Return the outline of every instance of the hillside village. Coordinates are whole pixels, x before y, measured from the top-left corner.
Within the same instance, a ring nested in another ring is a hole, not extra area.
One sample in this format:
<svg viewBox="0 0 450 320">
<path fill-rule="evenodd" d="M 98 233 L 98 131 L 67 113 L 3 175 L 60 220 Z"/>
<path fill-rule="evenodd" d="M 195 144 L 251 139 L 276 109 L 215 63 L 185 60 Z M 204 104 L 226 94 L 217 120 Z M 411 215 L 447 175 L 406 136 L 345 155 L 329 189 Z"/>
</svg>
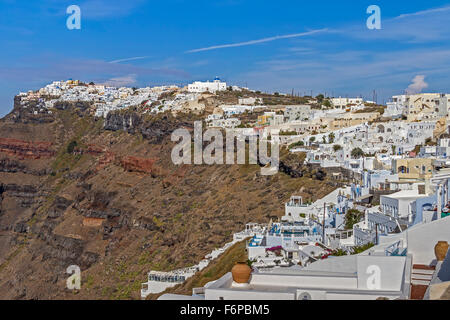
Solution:
<svg viewBox="0 0 450 320">
<path fill-rule="evenodd" d="M 217 78 L 210 82 L 195 82 L 185 87 L 169 86 L 138 88 L 118 88 L 72 80 L 54 82 L 39 90 L 18 94 L 16 104 L 36 115 L 51 115 L 55 109 L 64 108 L 67 103 L 84 103 L 93 117 L 106 119 L 116 111 L 132 109 L 143 114 L 192 113 L 200 116 L 209 128 L 220 128 L 247 136 L 252 135 L 278 142 L 292 154 L 304 154 L 304 164 L 326 171 L 340 187 L 323 198 L 311 203 L 294 193 L 286 204 L 284 217 L 261 225 L 249 220 L 245 230 L 234 235 L 232 241 L 217 249 L 192 268 L 165 272 L 149 271 L 148 278 L 141 291 L 141 298 L 160 293 L 186 280 L 205 268 L 234 244 L 245 240 L 252 277 L 245 283 L 238 283 L 231 272 L 202 288 L 195 288 L 188 298 L 165 293 L 159 299 L 243 299 L 250 293 L 254 299 L 431 299 L 440 297 L 444 283 L 450 281 L 450 257 L 447 244 L 445 254 L 435 255 L 434 249 L 450 241 L 450 203 L 449 199 L 450 153 L 450 94 L 422 93 L 395 96 L 384 106 L 360 98 L 324 97 L 299 97 L 282 93 L 269 94 L 229 85 Z M 370 286 L 366 269 L 373 265 L 378 266 L 381 276 L 379 286 Z"/>
</svg>

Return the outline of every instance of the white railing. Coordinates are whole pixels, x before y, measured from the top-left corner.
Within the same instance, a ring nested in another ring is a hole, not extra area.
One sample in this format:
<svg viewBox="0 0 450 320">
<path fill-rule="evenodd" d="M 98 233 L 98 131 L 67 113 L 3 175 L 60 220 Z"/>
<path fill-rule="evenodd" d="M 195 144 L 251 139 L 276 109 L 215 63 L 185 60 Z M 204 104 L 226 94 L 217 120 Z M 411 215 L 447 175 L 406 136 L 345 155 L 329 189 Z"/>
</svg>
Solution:
<svg viewBox="0 0 450 320">
<path fill-rule="evenodd" d="M 354 228 L 354 233 L 355 245 L 363 245 L 369 243 L 375 243 L 376 241 L 376 234 L 373 232 L 368 230 L 366 231 L 361 229 L 357 227 Z"/>
</svg>

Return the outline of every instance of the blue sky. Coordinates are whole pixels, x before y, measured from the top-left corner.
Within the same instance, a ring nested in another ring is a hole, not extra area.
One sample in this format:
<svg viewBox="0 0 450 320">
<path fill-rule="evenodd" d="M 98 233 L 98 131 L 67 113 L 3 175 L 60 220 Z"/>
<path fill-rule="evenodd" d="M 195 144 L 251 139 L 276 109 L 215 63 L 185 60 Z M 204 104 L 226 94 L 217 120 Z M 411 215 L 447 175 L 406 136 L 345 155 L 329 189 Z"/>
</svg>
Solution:
<svg viewBox="0 0 450 320">
<path fill-rule="evenodd" d="M 11 110 L 14 95 L 20 91 L 39 88 L 54 80 L 72 79 L 131 86 L 142 86 L 173 83 L 185 84 L 193 80 L 206 80 L 218 76 L 230 83 L 268 91 L 311 93 L 331 93 L 335 96 L 358 95 L 371 98 L 373 89 L 377 90 L 379 102 L 406 90 L 416 76 L 421 76 L 415 86 L 422 91 L 450 92 L 450 1 L 400 1 L 357 1 L 353 0 L 291 1 L 198 0 L 194 1 L 94 0 L 62 0 L 28 1 L 0 0 L 0 116 Z M 369 5 L 377 5 L 381 8 L 382 30 L 369 30 L 366 26 L 367 15 L 366 10 Z M 74 4 L 81 8 L 81 30 L 66 29 L 67 7 Z"/>
</svg>

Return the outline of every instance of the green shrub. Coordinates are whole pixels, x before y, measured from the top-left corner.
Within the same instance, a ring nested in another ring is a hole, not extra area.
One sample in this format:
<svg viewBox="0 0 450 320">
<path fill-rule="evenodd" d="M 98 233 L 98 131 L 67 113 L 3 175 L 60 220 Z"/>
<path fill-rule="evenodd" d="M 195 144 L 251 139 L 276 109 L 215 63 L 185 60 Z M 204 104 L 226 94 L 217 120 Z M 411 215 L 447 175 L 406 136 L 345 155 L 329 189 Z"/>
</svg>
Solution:
<svg viewBox="0 0 450 320">
<path fill-rule="evenodd" d="M 290 149 L 292 149 L 298 147 L 302 147 L 304 146 L 304 142 L 303 141 L 299 141 L 297 142 L 296 142 L 290 145 L 289 148 Z"/>
<path fill-rule="evenodd" d="M 374 245 L 373 243 L 369 243 L 362 246 L 357 246 L 353 248 L 353 250 L 352 254 L 354 255 L 359 254 L 366 251 L 371 248 L 375 246 Z"/>
<path fill-rule="evenodd" d="M 78 146 L 78 143 L 74 140 L 72 140 L 68 145 L 66 151 L 68 154 L 72 154 L 76 146 Z"/>
</svg>

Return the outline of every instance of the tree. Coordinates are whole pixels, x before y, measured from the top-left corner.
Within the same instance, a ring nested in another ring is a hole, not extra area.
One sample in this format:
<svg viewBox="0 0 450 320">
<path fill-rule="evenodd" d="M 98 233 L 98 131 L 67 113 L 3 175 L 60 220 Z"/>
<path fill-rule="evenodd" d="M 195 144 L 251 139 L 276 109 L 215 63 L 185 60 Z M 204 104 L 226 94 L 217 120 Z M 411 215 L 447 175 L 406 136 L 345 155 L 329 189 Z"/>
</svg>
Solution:
<svg viewBox="0 0 450 320">
<path fill-rule="evenodd" d="M 323 94 L 320 94 L 316 96 L 316 98 L 318 102 L 318 103 L 322 103 L 324 99 L 325 98 Z"/>
<path fill-rule="evenodd" d="M 309 142 L 311 143 L 315 142 L 316 138 L 317 137 L 312 136 L 311 138 L 310 136 Z"/>
<path fill-rule="evenodd" d="M 324 144 L 328 143 L 327 142 L 326 136 L 322 136 L 323 145 Z"/>
<path fill-rule="evenodd" d="M 328 137 L 329 142 L 330 144 L 334 143 L 335 138 L 335 134 L 332 132 L 331 132 Z"/>
<path fill-rule="evenodd" d="M 364 216 L 361 212 L 355 209 L 349 209 L 345 217 L 345 226 L 347 230 L 353 229 L 353 226 L 361 221 Z"/>
<path fill-rule="evenodd" d="M 332 106 L 331 102 L 327 99 L 326 99 L 322 102 L 322 106 L 323 105 L 327 108 L 332 108 Z"/>
<path fill-rule="evenodd" d="M 364 157 L 365 154 L 361 148 L 357 147 L 358 148 L 354 148 L 351 152 L 351 156 L 354 158 L 359 158 Z"/>
<path fill-rule="evenodd" d="M 337 144 L 336 143 L 333 147 L 333 150 L 336 152 L 343 149 L 342 146 L 341 146 Z"/>
</svg>

